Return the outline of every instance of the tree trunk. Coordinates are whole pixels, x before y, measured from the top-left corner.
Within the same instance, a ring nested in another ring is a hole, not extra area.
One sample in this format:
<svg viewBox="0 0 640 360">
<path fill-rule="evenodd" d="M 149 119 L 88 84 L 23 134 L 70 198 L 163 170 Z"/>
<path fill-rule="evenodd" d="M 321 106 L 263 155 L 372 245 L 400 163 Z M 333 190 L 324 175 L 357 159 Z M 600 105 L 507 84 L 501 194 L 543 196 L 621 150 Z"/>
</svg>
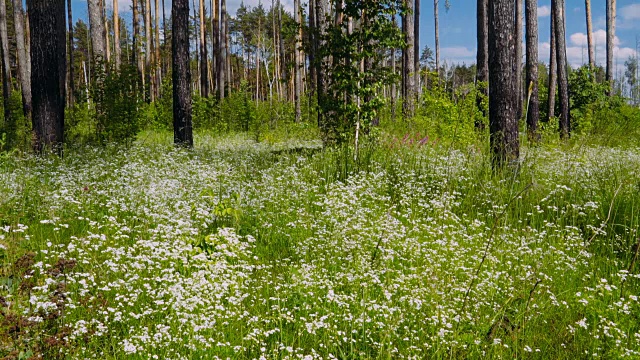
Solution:
<svg viewBox="0 0 640 360">
<path fill-rule="evenodd" d="M 414 18 L 412 14 L 414 5 L 414 0 L 406 0 L 407 8 L 409 12 L 404 18 L 406 23 L 405 26 L 405 37 L 407 46 L 404 51 L 406 52 L 405 57 L 405 68 L 404 68 L 406 80 L 405 87 L 406 85 L 406 94 L 403 103 L 403 114 L 405 118 L 411 118 L 414 116 L 415 108 L 415 82 L 414 84 L 415 76 L 415 43 L 413 38 L 415 34 L 414 29 Z"/>
<path fill-rule="evenodd" d="M 436 71 L 438 75 L 438 80 L 440 76 L 440 56 L 439 33 L 439 15 L 438 10 L 439 4 L 439 0 L 434 0 L 434 16 L 435 38 L 435 61 Z"/>
<path fill-rule="evenodd" d="M 11 112 L 10 105 L 11 85 L 12 83 L 10 69 L 11 65 L 9 59 L 9 44 L 7 26 L 7 13 L 5 0 L 0 0 L 0 53 L 2 56 L 2 62 L 1 67 L 2 75 L 3 95 L 4 115 L 5 123 L 10 121 Z"/>
<path fill-rule="evenodd" d="M 2 59 L 3 65 L 6 69 L 3 75 L 3 81 L 7 81 L 10 90 L 11 84 L 11 68 L 9 48 L 9 41 L 7 23 L 7 17 L 6 0 L 0 0 L 0 40 L 2 44 Z"/>
<path fill-rule="evenodd" d="M 490 130 L 491 134 L 490 138 L 493 155 L 493 162 L 495 167 L 500 167 L 505 164 L 518 159 L 519 155 L 518 120 L 516 116 L 516 96 L 515 89 L 513 49 L 515 44 L 514 37 L 508 34 L 514 34 L 514 0 L 491 0 L 489 4 L 489 84 L 489 108 Z"/>
<path fill-rule="evenodd" d="M 552 11 L 550 25 L 550 54 L 548 84 L 548 95 L 547 112 L 548 116 L 547 121 L 551 121 L 552 118 L 555 117 L 555 101 L 557 85 L 557 61 L 556 50 L 557 44 L 556 44 L 555 21 L 555 16 Z"/>
<path fill-rule="evenodd" d="M 189 45 L 189 0 L 172 0 L 172 72 L 173 94 L 173 111 L 174 143 L 179 146 L 192 147 L 193 145 L 192 125 L 191 88 L 191 79 Z"/>
<path fill-rule="evenodd" d="M 538 29 L 537 0 L 526 0 L 526 84 L 528 89 L 527 110 L 527 121 L 528 137 L 531 142 L 538 142 L 540 138 L 538 133 L 539 111 L 538 80 Z"/>
<path fill-rule="evenodd" d="M 162 63 L 160 39 L 160 17 L 159 0 L 155 0 L 155 59 L 156 93 L 156 97 L 159 97 L 162 83 Z"/>
<path fill-rule="evenodd" d="M 294 0 L 294 8 L 295 22 L 299 25 L 296 38 L 296 42 L 294 52 L 295 62 L 294 77 L 295 75 L 294 88 L 295 122 L 301 122 L 301 95 L 302 79 L 301 74 L 302 60 L 300 52 L 302 45 L 302 12 L 300 0 Z"/>
<path fill-rule="evenodd" d="M 606 0 L 606 80 L 609 85 L 609 94 L 613 96 L 613 88 L 614 72 L 613 63 L 614 51 L 615 29 L 616 5 L 616 0 Z"/>
<path fill-rule="evenodd" d="M 118 0 L 113 0 L 113 12 L 114 34 L 114 46 L 115 66 L 118 71 L 121 63 L 121 57 L 120 34 L 120 26 L 119 17 Z"/>
<path fill-rule="evenodd" d="M 219 82 L 219 72 L 221 71 L 222 67 L 220 60 L 221 55 L 220 44 L 220 33 L 221 27 L 219 13 L 220 15 L 220 0 L 212 0 L 213 7 L 211 19 L 212 33 L 212 41 L 213 63 L 212 61 L 214 84 L 214 90 L 219 94 L 220 89 Z"/>
<path fill-rule="evenodd" d="M 317 38 L 317 22 L 315 14 L 316 8 L 316 0 L 309 0 L 309 38 L 310 47 L 309 56 L 309 62 L 310 66 L 309 70 L 310 82 L 310 96 L 312 96 L 317 86 L 317 81 L 316 72 L 317 68 L 316 63 L 316 55 L 318 47 Z M 302 26 L 302 23 L 298 25 Z"/>
<path fill-rule="evenodd" d="M 554 18 L 556 39 L 556 53 L 557 61 L 558 83 L 560 108 L 559 125 L 560 135 L 562 139 L 568 139 L 570 132 L 570 118 L 568 84 L 568 76 L 566 50 L 564 10 L 564 0 L 552 0 L 552 10 L 554 14 Z"/>
<path fill-rule="evenodd" d="M 23 112 L 26 118 L 29 119 L 31 115 L 32 102 L 29 59 L 30 55 L 27 50 L 26 45 L 23 3 L 21 0 L 13 0 L 14 16 L 14 22 L 16 37 L 16 43 L 18 58 L 18 68 L 19 80 L 21 85 L 23 105 Z M 73 31 L 71 27 L 70 34 L 69 50 L 73 49 Z M 74 88 L 73 85 L 73 81 L 71 81 L 71 94 L 73 95 Z M 70 77 L 72 80 L 73 70 L 71 67 Z M 73 52 L 70 50 L 73 57 Z"/>
<path fill-rule="evenodd" d="M 200 49 L 200 84 L 203 97 L 209 97 L 209 89 L 208 66 L 208 58 L 206 36 L 206 30 L 205 21 L 206 15 L 205 11 L 204 0 L 199 0 L 199 9 L 200 29 L 199 33 Z"/>
<path fill-rule="evenodd" d="M 284 40 L 282 34 L 282 13 L 283 9 L 280 0 L 278 0 L 278 8 L 277 12 L 278 18 L 278 38 L 280 58 L 280 69 L 282 80 L 281 82 L 282 86 L 282 90 L 285 100 L 289 100 L 289 89 L 287 85 L 288 84 L 289 74 L 286 58 L 285 47 Z M 294 52 L 294 56 L 300 52 Z M 293 61 L 296 63 L 297 59 Z"/>
<path fill-rule="evenodd" d="M 416 91 L 416 98 L 419 98 L 421 91 L 420 64 L 420 10 L 421 0 L 415 0 L 414 15 L 414 84 Z"/>
<path fill-rule="evenodd" d="M 152 59 L 152 42 L 151 15 L 151 11 L 150 0 L 145 0 L 145 6 L 142 8 L 143 12 L 145 31 L 145 35 L 146 39 L 145 44 L 145 62 L 146 76 L 147 82 L 149 86 L 149 99 L 152 103 L 154 100 L 154 91 L 152 71 L 151 63 Z"/>
<path fill-rule="evenodd" d="M 595 69 L 595 48 L 593 42 L 593 30 L 592 23 L 591 4 L 591 0 L 585 0 L 586 18 L 588 48 L 589 64 L 592 71 L 596 70 Z"/>
<path fill-rule="evenodd" d="M 104 24 L 102 20 L 102 13 L 100 5 L 100 0 L 88 0 L 88 6 L 90 29 L 92 50 L 93 52 L 93 60 L 96 67 L 101 67 L 104 71 L 106 68 L 106 44 Z"/>
<path fill-rule="evenodd" d="M 488 4 L 489 0 L 477 0 L 477 56 L 476 79 L 477 83 L 487 83 L 489 78 L 488 47 Z M 488 97 L 488 84 L 483 84 L 479 86 L 479 92 L 476 100 L 476 104 L 479 110 L 483 112 L 483 117 L 487 117 L 485 106 L 482 104 L 483 96 Z M 475 123 L 477 130 L 484 130 L 484 122 L 478 119 Z"/>
<path fill-rule="evenodd" d="M 324 45 L 324 41 L 322 39 L 326 31 L 326 17 L 328 14 L 328 7 L 327 0 L 315 0 L 315 11 L 316 29 L 314 39 L 317 57 L 315 61 L 316 69 L 316 87 L 318 102 L 321 108 L 324 104 L 325 100 L 326 78 L 324 72 L 324 68 L 327 60 L 324 56 L 320 56 L 318 52 Z M 322 130 L 326 127 L 322 111 L 318 111 L 318 124 Z"/>
<path fill-rule="evenodd" d="M 396 112 L 397 86 L 395 80 L 391 85 L 390 93 L 391 119 L 393 121 L 395 121 L 396 116 Z M 391 48 L 391 65 L 393 74 L 395 77 L 397 69 L 396 58 L 397 53 L 396 48 Z M 394 13 L 393 20 L 393 28 L 397 27 L 397 18 Z"/>
<path fill-rule="evenodd" d="M 104 37 L 105 41 L 106 61 L 108 65 L 111 61 L 111 52 L 109 34 L 110 34 L 109 29 L 108 17 L 107 16 L 105 0 L 100 0 L 100 5 L 102 17 L 104 24 Z"/>
<path fill-rule="evenodd" d="M 219 80 L 219 87 L 220 99 L 225 99 L 225 87 L 227 67 L 227 23 L 226 0 L 221 0 L 220 19 L 220 43 L 219 41 L 220 54 L 219 63 L 220 61 Z"/>
<path fill-rule="evenodd" d="M 64 120 L 65 98 L 64 94 L 66 73 L 66 57 L 65 0 L 55 0 L 41 1 L 35 0 L 27 0 L 29 12 L 29 24 L 32 44 L 31 49 L 32 68 L 31 85 L 33 92 L 33 109 L 32 120 L 35 139 L 35 150 L 41 152 L 46 149 L 52 149 L 61 153 L 64 133 Z"/>
<path fill-rule="evenodd" d="M 515 67 L 516 97 L 516 114 L 518 119 L 522 118 L 523 112 L 523 95 L 522 76 L 523 50 L 522 46 L 523 36 L 523 20 L 524 16 L 523 7 L 523 0 L 516 0 L 515 39 L 515 61 L 516 59 Z"/>
<path fill-rule="evenodd" d="M 132 65 L 137 67 L 139 74 L 142 73 L 139 60 L 138 41 L 140 32 L 139 27 L 138 1 L 138 0 L 132 0 L 132 20 L 133 26 L 132 24 L 133 29 L 132 44 Z"/>
</svg>

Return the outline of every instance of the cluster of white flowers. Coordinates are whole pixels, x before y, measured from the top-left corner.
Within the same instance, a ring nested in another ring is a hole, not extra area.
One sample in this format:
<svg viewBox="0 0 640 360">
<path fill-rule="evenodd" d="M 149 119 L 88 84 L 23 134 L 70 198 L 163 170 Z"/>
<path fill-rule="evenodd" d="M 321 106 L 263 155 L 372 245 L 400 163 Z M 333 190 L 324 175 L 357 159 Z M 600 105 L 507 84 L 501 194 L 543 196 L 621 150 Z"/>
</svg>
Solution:
<svg viewBox="0 0 640 360">
<path fill-rule="evenodd" d="M 640 330 L 635 323 L 640 307 L 636 275 L 622 270 L 590 278 L 594 255 L 585 240 L 605 238 L 607 201 L 596 194 L 597 187 L 623 168 L 617 161 L 605 162 L 602 158 L 625 159 L 624 174 L 638 176 L 640 151 L 590 148 L 593 157 L 542 150 L 529 154 L 537 165 L 525 162 L 522 170 L 536 174 L 534 189 L 540 197 L 518 212 L 526 192 L 511 200 L 528 182 L 485 181 L 482 158 L 476 154 L 426 148 L 387 154 L 367 169 L 341 178 L 330 153 L 303 156 L 280 151 L 288 146 L 317 148 L 319 144 L 258 145 L 242 139 L 210 139 L 206 148 L 189 151 L 139 145 L 127 150 L 89 149 L 61 161 L 25 159 L 24 166 L 0 173 L 0 206 L 31 214 L 35 220 L 28 224 L 1 224 L 0 250 L 5 250 L 8 239 L 30 239 L 38 249 L 34 289 L 22 313 L 33 318 L 64 310 L 61 320 L 70 328 L 68 357 L 77 358 L 133 357 L 170 359 L 193 358 L 317 359 L 382 357 L 412 359 L 449 355 L 468 357 L 561 351 L 567 346 L 577 353 L 640 356 Z M 242 224 L 213 210 L 221 203 L 241 208 Z M 566 336 L 551 344 L 541 341 L 550 325 Z M 52 276 L 59 259 L 75 260 L 76 267 Z M 64 304 L 52 302 L 51 293 L 64 283 Z M 612 258 L 611 269 L 620 269 L 622 263 Z M 631 184 L 622 189 L 620 197 L 633 191 Z M 588 198 L 574 195 L 593 192 Z"/>
</svg>

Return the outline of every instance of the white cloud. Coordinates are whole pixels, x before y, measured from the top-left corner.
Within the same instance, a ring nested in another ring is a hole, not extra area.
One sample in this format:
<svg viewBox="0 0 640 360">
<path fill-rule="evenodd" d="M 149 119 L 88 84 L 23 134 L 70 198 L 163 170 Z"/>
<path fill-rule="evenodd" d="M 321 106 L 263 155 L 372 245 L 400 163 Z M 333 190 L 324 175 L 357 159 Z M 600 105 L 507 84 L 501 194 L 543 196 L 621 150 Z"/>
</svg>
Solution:
<svg viewBox="0 0 640 360">
<path fill-rule="evenodd" d="M 575 46 L 587 46 L 588 44 L 587 34 L 579 32 L 573 34 L 569 37 L 571 44 Z M 602 45 L 606 44 L 606 31 L 602 29 L 599 29 L 593 32 L 593 39 L 596 46 Z M 616 35 L 614 38 L 614 46 L 619 46 L 621 43 L 619 38 Z"/>
<path fill-rule="evenodd" d="M 573 67 L 578 67 L 588 62 L 588 53 L 587 46 L 573 44 L 573 39 L 571 44 L 567 48 L 567 62 Z M 614 46 L 614 62 L 621 64 L 632 56 L 636 56 L 636 50 L 631 48 L 627 47 Z M 595 47 L 596 63 L 604 67 L 606 59 L 606 47 L 604 42 Z M 548 64 L 550 56 L 550 46 L 549 42 L 544 42 L 539 44 L 539 57 L 540 61 Z"/>
<path fill-rule="evenodd" d="M 617 14 L 619 16 L 624 20 L 640 20 L 640 3 L 634 3 L 636 4 L 631 4 L 618 9 Z"/>
<path fill-rule="evenodd" d="M 457 47 L 445 47 L 441 48 L 441 56 L 444 58 L 471 58 L 471 57 L 475 58 L 476 52 L 473 50 L 466 47 L 459 46 Z"/>
<path fill-rule="evenodd" d="M 539 6 L 537 10 L 538 12 L 538 17 L 547 17 L 551 15 L 551 10 L 550 6 L 545 5 L 543 6 Z"/>
</svg>

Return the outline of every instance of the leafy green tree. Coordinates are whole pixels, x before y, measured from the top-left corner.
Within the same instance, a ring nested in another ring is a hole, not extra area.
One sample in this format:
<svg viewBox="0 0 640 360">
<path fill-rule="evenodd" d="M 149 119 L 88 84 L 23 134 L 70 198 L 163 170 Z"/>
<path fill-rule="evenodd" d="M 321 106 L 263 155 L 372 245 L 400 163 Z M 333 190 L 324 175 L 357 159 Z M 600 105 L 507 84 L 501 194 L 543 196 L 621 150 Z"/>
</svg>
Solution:
<svg viewBox="0 0 640 360">
<path fill-rule="evenodd" d="M 322 114 L 321 128 L 325 144 L 340 143 L 359 135 L 363 131 L 367 133 L 372 125 L 376 125 L 379 113 L 386 102 L 381 93 L 383 86 L 398 81 L 398 76 L 393 74 L 393 69 L 383 66 L 384 56 L 391 49 L 406 46 L 401 32 L 393 22 L 393 17 L 397 14 L 401 15 L 407 13 L 402 0 L 373 0 L 369 1 L 347 0 L 336 4 L 341 4 L 342 8 L 337 9 L 336 20 L 328 25 L 323 46 L 319 48 L 320 57 L 332 59 L 332 62 L 323 62 L 324 71 L 331 74 L 324 96 L 319 96 L 319 110 Z"/>
</svg>

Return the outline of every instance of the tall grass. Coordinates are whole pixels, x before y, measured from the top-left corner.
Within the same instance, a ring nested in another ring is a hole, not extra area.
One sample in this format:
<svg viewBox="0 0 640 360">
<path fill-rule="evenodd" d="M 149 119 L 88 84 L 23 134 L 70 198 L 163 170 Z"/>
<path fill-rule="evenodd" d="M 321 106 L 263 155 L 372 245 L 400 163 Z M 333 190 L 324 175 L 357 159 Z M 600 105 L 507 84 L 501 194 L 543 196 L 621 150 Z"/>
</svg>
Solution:
<svg viewBox="0 0 640 360">
<path fill-rule="evenodd" d="M 612 358 L 640 356 L 638 248 L 638 208 L 640 204 L 640 148 L 612 148 L 583 143 L 562 148 L 543 145 L 525 150 L 520 167 L 494 173 L 483 147 L 460 147 L 441 142 L 398 139 L 364 146 L 356 161 L 351 148 L 321 149 L 320 143 L 300 138 L 296 133 L 265 133 L 258 144 L 253 136 L 198 134 L 194 151 L 173 149 L 169 134 L 145 132 L 131 148 L 70 148 L 64 159 L 21 157 L 3 159 L 0 168 L 0 254 L 4 261 L 0 278 L 0 356 L 59 358 L 141 359 L 258 358 L 298 359 L 485 358 Z"/>
</svg>

